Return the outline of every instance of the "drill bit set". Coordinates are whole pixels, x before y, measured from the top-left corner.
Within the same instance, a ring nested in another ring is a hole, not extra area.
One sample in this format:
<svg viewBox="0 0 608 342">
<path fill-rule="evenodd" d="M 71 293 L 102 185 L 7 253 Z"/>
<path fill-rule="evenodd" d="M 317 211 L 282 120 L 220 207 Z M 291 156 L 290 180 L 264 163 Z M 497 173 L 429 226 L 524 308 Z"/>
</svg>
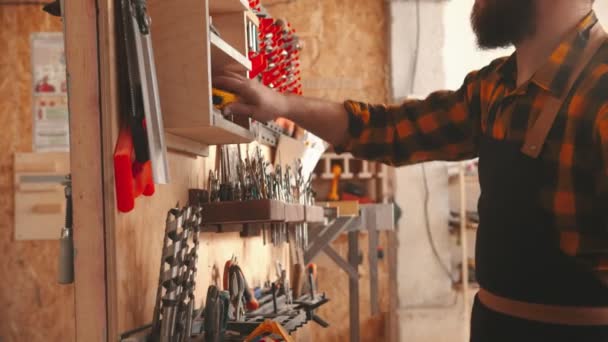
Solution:
<svg viewBox="0 0 608 342">
<path fill-rule="evenodd" d="M 187 341 L 191 334 L 195 307 L 194 298 L 194 292 L 196 284 L 196 279 L 199 241 L 198 237 L 202 218 L 202 209 L 198 207 L 187 207 L 181 209 L 177 208 L 171 209 L 167 217 L 160 271 L 159 283 L 153 319 L 152 331 L 154 336 L 159 336 L 159 342 Z M 192 246 L 190 246 L 189 240 L 192 240 Z"/>
<path fill-rule="evenodd" d="M 229 152 L 229 146 L 224 145 L 218 148 L 220 163 L 219 167 L 214 171 L 210 171 L 208 179 L 209 202 L 240 201 L 267 199 L 277 200 L 286 203 L 295 203 L 305 205 L 314 205 L 314 193 L 311 180 L 305 181 L 302 172 L 301 160 L 296 161 L 296 172 L 294 173 L 289 165 L 284 172 L 279 164 L 273 169 L 272 165 L 262 156 L 261 150 L 258 146 L 253 156 L 242 159 L 238 149 L 238 161 L 235 161 Z"/>
<path fill-rule="evenodd" d="M 242 223 L 251 226 L 256 225 L 260 228 L 264 243 L 269 242 L 277 246 L 290 241 L 289 224 L 295 228 L 294 241 L 299 247 L 304 248 L 308 242 L 307 226 L 305 218 L 305 207 L 314 205 L 314 193 L 311 179 L 306 180 L 302 172 L 303 168 L 300 159 L 295 162 L 294 169 L 290 166 L 282 167 L 278 165 L 274 166 L 264 158 L 259 147 L 255 149 L 254 153 L 243 159 L 239 149 L 231 151 L 231 146 L 219 146 L 218 151 L 218 161 L 216 170 L 209 172 L 208 187 L 207 191 L 191 190 L 191 201 L 208 204 L 206 212 L 214 225 L 220 222 Z M 266 208 L 271 212 L 266 218 L 258 217 Z M 223 220 L 213 220 L 222 213 L 226 213 Z M 286 213 L 295 211 L 300 214 L 294 216 Z"/>
<path fill-rule="evenodd" d="M 195 302 L 195 296 L 199 240 L 199 235 L 202 219 L 202 208 L 198 206 L 190 206 L 182 208 L 177 207 L 170 210 L 167 215 L 160 266 L 159 278 L 152 323 L 150 324 L 122 334 L 120 340 L 124 342 L 184 342 L 191 341 L 193 326 L 196 317 Z"/>
<path fill-rule="evenodd" d="M 203 225 L 203 211 L 207 216 L 207 209 L 199 205 L 192 205 L 182 208 L 178 206 L 168 211 L 162 248 L 158 285 L 152 323 L 121 335 L 121 342 L 145 342 L 232 341 L 243 340 L 239 338 L 231 339 L 227 336 L 246 336 L 266 320 L 270 319 L 281 325 L 290 333 L 312 320 L 322 325 L 327 326 L 314 312 L 320 306 L 328 302 L 328 298 L 324 295 L 316 296 L 313 289 L 310 295 L 294 297 L 287 272 L 279 262 L 276 266 L 277 281 L 266 286 L 266 291 L 261 289 L 258 300 L 254 291 L 249 286 L 235 257 L 227 262 L 224 271 L 224 291 L 211 287 L 205 301 L 205 308 L 195 309 L 195 296 L 199 241 L 199 234 Z M 280 233 L 275 225 L 273 233 L 278 242 Z M 305 199 L 293 193 L 293 201 Z M 266 174 L 271 178 L 278 177 L 270 173 Z M 219 202 L 218 203 L 240 203 L 240 202 Z M 287 224 L 282 223 L 281 228 Z"/>
</svg>

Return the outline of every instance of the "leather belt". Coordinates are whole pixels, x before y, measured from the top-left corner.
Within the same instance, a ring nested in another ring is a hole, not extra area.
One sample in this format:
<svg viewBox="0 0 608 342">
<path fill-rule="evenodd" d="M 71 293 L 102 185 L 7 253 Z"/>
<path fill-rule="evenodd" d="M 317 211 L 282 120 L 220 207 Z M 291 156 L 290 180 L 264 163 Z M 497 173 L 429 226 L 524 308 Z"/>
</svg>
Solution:
<svg viewBox="0 0 608 342">
<path fill-rule="evenodd" d="M 537 304 L 524 302 L 506 298 L 493 294 L 487 290 L 481 289 L 478 293 L 478 298 L 481 303 L 488 308 L 502 314 L 526 320 L 552 324 L 579 326 L 608 326 L 608 307 L 577 307 Z"/>
</svg>

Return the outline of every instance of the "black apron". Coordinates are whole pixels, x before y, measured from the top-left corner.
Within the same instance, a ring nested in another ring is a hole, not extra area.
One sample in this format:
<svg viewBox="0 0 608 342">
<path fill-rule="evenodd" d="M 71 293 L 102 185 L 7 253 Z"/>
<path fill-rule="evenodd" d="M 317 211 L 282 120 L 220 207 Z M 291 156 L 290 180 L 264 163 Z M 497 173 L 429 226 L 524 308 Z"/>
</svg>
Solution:
<svg viewBox="0 0 608 342">
<path fill-rule="evenodd" d="M 560 247 L 559 233 L 553 221 L 554 217 L 540 206 L 539 199 L 544 172 L 551 169 L 539 155 L 557 113 L 566 97 L 548 103 L 555 112 L 539 138 L 535 140 L 537 145 L 529 144 L 528 136 L 524 145 L 495 140 L 484 135 L 479 142 L 479 176 L 481 191 L 478 207 L 480 219 L 476 247 L 476 274 L 481 287 L 497 295 L 507 298 L 532 303 L 566 306 L 608 306 L 608 289 L 597 277 L 591 268 L 585 266 L 574 258 L 563 253 Z M 586 327 L 562 326 L 528 321 L 503 315 L 489 309 L 475 299 L 471 324 L 471 342 L 558 341 L 595 342 L 608 340 L 608 327 Z M 573 75 L 572 85 L 583 68 Z M 524 153 L 527 149 L 537 153 Z"/>
<path fill-rule="evenodd" d="M 546 167 L 542 159 L 535 159 L 521 153 L 521 146 L 484 137 L 480 143 L 479 164 L 479 178 L 482 191 L 478 207 L 480 218 L 476 247 L 476 274 L 481 287 L 499 296 L 527 302 L 567 306 L 608 306 L 608 290 L 589 269 L 561 251 L 557 229 L 553 226 L 553 217 L 538 205 L 539 184 Z M 567 327 L 527 321 L 503 315 L 487 309 L 476 299 L 473 310 L 471 328 L 471 342 L 526 341 L 608 341 L 608 327 Z"/>
</svg>

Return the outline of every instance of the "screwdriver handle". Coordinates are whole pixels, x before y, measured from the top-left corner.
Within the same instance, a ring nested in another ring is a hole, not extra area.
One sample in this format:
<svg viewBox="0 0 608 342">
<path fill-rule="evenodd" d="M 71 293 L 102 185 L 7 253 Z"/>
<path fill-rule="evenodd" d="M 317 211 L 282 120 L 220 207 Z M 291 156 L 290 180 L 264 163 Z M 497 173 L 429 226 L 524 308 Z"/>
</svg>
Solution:
<svg viewBox="0 0 608 342">
<path fill-rule="evenodd" d="M 74 249 L 73 240 L 72 236 L 71 229 L 67 228 L 63 228 L 60 240 L 59 264 L 58 281 L 61 284 L 72 284 L 74 281 Z"/>
<path fill-rule="evenodd" d="M 295 264 L 292 270 L 293 274 L 292 285 L 293 283 L 293 289 L 294 298 L 298 298 L 302 295 L 302 291 L 304 283 L 305 276 L 304 275 L 305 273 L 304 268 L 302 264 Z"/>
<path fill-rule="evenodd" d="M 259 303 L 255 297 L 252 290 L 249 286 L 245 277 L 242 275 L 243 276 L 245 289 L 244 290 L 244 295 L 247 309 L 250 311 L 254 311 L 260 307 Z"/>
<path fill-rule="evenodd" d="M 71 176 L 67 176 L 66 179 L 64 191 L 66 203 L 65 224 L 61 231 L 60 242 L 59 262 L 58 269 L 58 280 L 59 284 L 72 284 L 74 281 L 74 254 L 73 231 L 73 222 L 72 191 Z"/>
<path fill-rule="evenodd" d="M 249 311 L 252 311 L 256 310 L 260 307 L 259 303 L 253 294 L 253 293 L 251 289 L 252 288 L 246 287 L 244 292 L 244 296 L 246 301 L 246 306 Z"/>
</svg>

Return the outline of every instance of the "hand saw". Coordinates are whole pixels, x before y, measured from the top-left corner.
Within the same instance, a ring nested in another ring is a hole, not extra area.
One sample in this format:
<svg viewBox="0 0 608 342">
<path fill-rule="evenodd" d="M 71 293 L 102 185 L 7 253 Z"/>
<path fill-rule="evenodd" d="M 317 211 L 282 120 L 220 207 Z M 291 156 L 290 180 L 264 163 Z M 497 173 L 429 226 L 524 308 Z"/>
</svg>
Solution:
<svg viewBox="0 0 608 342">
<path fill-rule="evenodd" d="M 117 203 L 120 211 L 127 212 L 133 209 L 135 198 L 141 195 L 151 196 L 154 191 L 154 183 L 165 184 L 169 182 L 164 132 L 150 31 L 150 20 L 147 13 L 145 0 L 121 0 L 120 35 L 123 39 L 123 44 L 119 51 L 119 64 L 122 94 L 129 94 L 122 99 L 123 120 L 114 155 L 114 165 Z"/>
<path fill-rule="evenodd" d="M 121 0 L 122 26 L 129 87 L 129 108 L 130 126 L 133 132 L 132 136 L 135 149 L 135 155 L 138 162 L 144 163 L 150 159 L 154 181 L 158 184 L 165 184 L 169 182 L 162 113 L 160 103 L 150 28 L 150 19 L 147 14 L 146 0 Z"/>
</svg>

